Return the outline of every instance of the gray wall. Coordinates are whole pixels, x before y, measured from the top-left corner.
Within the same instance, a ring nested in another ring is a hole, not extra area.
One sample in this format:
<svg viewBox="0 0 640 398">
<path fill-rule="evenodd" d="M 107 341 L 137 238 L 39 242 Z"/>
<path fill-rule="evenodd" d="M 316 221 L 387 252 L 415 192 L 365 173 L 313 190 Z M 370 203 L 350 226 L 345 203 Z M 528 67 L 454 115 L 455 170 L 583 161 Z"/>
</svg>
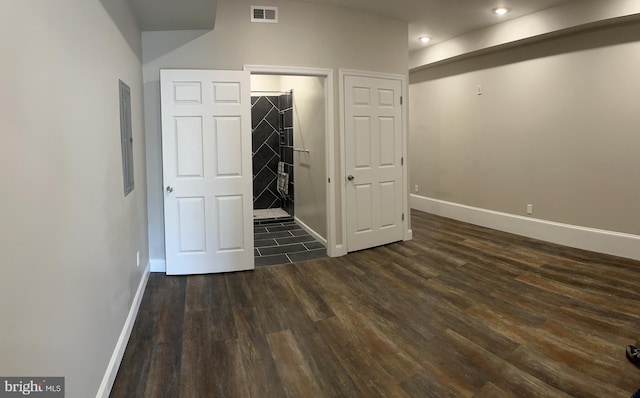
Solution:
<svg viewBox="0 0 640 398">
<path fill-rule="evenodd" d="M 250 23 L 250 7 L 254 2 L 243 0 L 219 0 L 215 28 L 212 32 L 197 31 L 143 32 L 143 73 L 145 84 L 145 117 L 147 140 L 147 162 L 149 197 L 150 254 L 153 259 L 164 259 L 162 172 L 159 103 L 159 69 L 167 68 L 242 69 L 245 64 L 331 68 L 335 69 L 335 132 L 339 132 L 337 68 L 349 68 L 407 75 L 408 65 L 407 23 L 339 7 L 303 2 L 277 1 L 271 0 L 259 4 L 279 6 L 279 24 Z M 336 156 L 336 175 L 340 175 L 339 156 Z"/>
<path fill-rule="evenodd" d="M 318 77 L 297 77 L 289 76 L 282 79 L 283 86 L 292 88 L 294 92 L 294 147 L 308 149 L 310 153 L 294 152 L 295 174 L 295 213 L 296 217 L 325 239 L 327 239 L 326 160 L 325 117 L 325 96 L 324 87 L 326 79 Z"/>
<path fill-rule="evenodd" d="M 640 235 L 640 145 L 638 99 L 640 88 L 640 24 L 636 22 L 574 34 L 413 72 L 410 76 L 410 186 L 419 185 L 419 195 L 524 216 L 528 202 L 534 205 L 535 218 Z M 476 95 L 477 85 L 482 85 L 483 95 Z"/>
<path fill-rule="evenodd" d="M 2 122 L 0 153 L 0 184 L 2 191 L 0 214 L 0 262 L 2 269 L 0 286 L 0 376 L 66 376 L 67 395 L 71 398 L 95 396 L 105 372 L 148 260 L 147 239 L 146 190 L 142 98 L 140 34 L 126 4 L 121 1 L 110 1 L 108 12 L 98 0 L 74 0 L 58 1 L 20 0 L 0 3 L 0 52 L 4 60 L 0 63 L 0 110 Z M 135 189 L 127 198 L 123 196 L 118 95 L 118 78 L 131 87 L 135 173 Z M 141 250 L 141 266 L 136 269 L 136 253 Z"/>
</svg>

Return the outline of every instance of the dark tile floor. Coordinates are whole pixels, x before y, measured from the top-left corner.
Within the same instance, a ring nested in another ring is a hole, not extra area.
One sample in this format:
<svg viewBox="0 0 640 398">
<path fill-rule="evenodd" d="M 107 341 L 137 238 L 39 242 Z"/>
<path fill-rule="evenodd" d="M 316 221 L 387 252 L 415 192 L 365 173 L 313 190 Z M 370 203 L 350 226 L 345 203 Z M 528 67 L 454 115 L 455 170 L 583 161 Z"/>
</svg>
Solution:
<svg viewBox="0 0 640 398">
<path fill-rule="evenodd" d="M 255 220 L 254 225 L 255 267 L 281 264 L 294 263 L 326 257 L 326 248 L 312 236 L 304 230 L 290 217 L 286 218 Z"/>
</svg>

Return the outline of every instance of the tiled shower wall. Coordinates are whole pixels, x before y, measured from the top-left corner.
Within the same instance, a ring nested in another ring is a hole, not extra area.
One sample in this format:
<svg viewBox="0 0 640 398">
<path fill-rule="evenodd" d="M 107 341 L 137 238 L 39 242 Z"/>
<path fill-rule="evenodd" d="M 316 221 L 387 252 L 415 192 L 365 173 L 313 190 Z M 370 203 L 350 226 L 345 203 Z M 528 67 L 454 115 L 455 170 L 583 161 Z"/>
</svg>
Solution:
<svg viewBox="0 0 640 398">
<path fill-rule="evenodd" d="M 252 96 L 252 141 L 253 163 L 253 204 L 255 209 L 282 208 L 293 216 L 293 146 L 292 105 L 291 94 L 277 96 Z M 289 173 L 290 177 L 289 196 L 283 199 L 277 190 L 277 167 L 280 160 L 285 161 L 285 172 Z"/>
</svg>

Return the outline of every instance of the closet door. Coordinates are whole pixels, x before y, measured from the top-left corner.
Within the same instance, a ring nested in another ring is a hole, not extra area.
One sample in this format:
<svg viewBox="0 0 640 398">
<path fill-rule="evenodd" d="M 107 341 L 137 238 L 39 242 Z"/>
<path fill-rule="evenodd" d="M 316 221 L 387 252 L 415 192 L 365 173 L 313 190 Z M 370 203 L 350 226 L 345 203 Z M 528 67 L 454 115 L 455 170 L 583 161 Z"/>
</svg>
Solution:
<svg viewBox="0 0 640 398">
<path fill-rule="evenodd" d="M 407 193 L 403 192 L 402 130 L 402 81 L 396 78 L 379 78 L 363 76 L 346 75 L 344 79 L 345 155 L 347 178 L 345 191 L 346 195 L 347 241 L 348 251 L 355 251 L 398 241 L 403 239 L 403 201 Z"/>
<path fill-rule="evenodd" d="M 166 274 L 198 274 L 254 269 L 251 148 L 250 85 L 249 72 L 240 71 L 184 70 L 161 70 L 162 137 L 166 266 Z"/>
</svg>

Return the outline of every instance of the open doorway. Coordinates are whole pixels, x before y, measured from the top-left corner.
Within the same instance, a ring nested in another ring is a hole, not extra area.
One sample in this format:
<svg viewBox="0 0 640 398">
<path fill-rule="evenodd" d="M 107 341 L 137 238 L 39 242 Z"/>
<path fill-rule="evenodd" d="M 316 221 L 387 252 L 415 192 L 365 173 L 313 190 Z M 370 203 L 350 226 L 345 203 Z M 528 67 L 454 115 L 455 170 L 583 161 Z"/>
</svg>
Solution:
<svg viewBox="0 0 640 398">
<path fill-rule="evenodd" d="M 256 253 L 256 266 L 301 261 L 326 256 L 330 234 L 328 230 L 329 221 L 327 162 L 327 122 L 326 95 L 328 80 L 326 76 L 274 74 L 271 70 L 270 73 L 251 72 L 254 193 L 254 209 Z"/>
</svg>

